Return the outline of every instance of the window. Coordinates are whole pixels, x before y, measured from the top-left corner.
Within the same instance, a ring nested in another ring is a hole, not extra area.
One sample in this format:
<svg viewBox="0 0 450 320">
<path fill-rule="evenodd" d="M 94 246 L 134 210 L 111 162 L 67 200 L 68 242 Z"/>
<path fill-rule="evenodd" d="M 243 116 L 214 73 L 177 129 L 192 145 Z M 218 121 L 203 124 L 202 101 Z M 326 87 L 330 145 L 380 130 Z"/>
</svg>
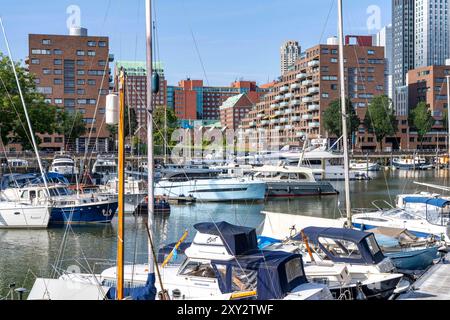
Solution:
<svg viewBox="0 0 450 320">
<path fill-rule="evenodd" d="M 85 99 L 78 99 L 77 102 L 77 104 L 82 105 L 86 105 L 87 104 L 87 100 Z"/>
<path fill-rule="evenodd" d="M 88 85 L 96 85 L 96 80 L 90 79 L 87 80 Z"/>
<path fill-rule="evenodd" d="M 85 70 L 79 69 L 81 70 L 77 70 L 77 75 L 85 75 Z"/>
<path fill-rule="evenodd" d="M 375 53 L 375 51 L 373 50 L 368 50 L 368 55 L 374 55 Z"/>
<path fill-rule="evenodd" d="M 51 40 L 49 39 L 43 39 L 42 42 L 43 45 L 51 45 Z"/>
<path fill-rule="evenodd" d="M 62 143 L 63 142 L 63 138 L 61 137 L 55 137 L 55 143 Z"/>
<path fill-rule="evenodd" d="M 82 120 L 87 124 L 93 124 L 95 123 L 95 119 L 91 118 L 86 118 Z"/>
<path fill-rule="evenodd" d="M 82 95 L 86 94 L 85 93 L 85 89 L 77 89 L 77 94 Z"/>
<path fill-rule="evenodd" d="M 52 103 L 52 99 L 46 98 L 48 99 L 44 99 L 44 102 L 48 104 L 51 104 Z"/>
<path fill-rule="evenodd" d="M 56 98 L 55 100 L 55 104 L 62 104 L 63 102 L 64 101 L 60 98 Z"/>
<path fill-rule="evenodd" d="M 98 46 L 101 47 L 106 47 L 107 44 L 106 41 L 99 41 Z"/>
<path fill-rule="evenodd" d="M 319 237 L 318 240 L 319 242 L 325 249 L 327 251 L 337 258 L 352 259 L 361 259 L 361 254 L 356 244 L 350 241 L 338 239 Z"/>
<path fill-rule="evenodd" d="M 85 64 L 85 61 L 83 60 L 77 60 L 77 65 L 82 66 L 86 65 Z"/>
<path fill-rule="evenodd" d="M 214 270 L 209 263 L 198 262 L 194 261 L 189 261 L 180 273 L 180 275 L 187 276 L 199 277 L 214 278 L 216 277 Z"/>
<path fill-rule="evenodd" d="M 37 87 L 36 89 L 38 93 L 47 94 L 52 94 L 52 87 Z"/>
<path fill-rule="evenodd" d="M 52 142 L 52 138 L 50 137 L 44 137 L 43 142 L 46 143 L 51 143 Z"/>
<path fill-rule="evenodd" d="M 338 63 L 338 59 L 336 58 L 331 58 L 330 61 L 332 63 Z"/>
<path fill-rule="evenodd" d="M 54 80 L 54 84 L 57 85 L 61 85 L 62 83 L 62 79 L 57 79 L 59 78 L 55 79 Z"/>
<path fill-rule="evenodd" d="M 62 65 L 62 60 L 60 59 L 54 59 L 54 65 Z"/>
<path fill-rule="evenodd" d="M 61 69 L 54 69 L 54 75 L 62 75 L 63 74 L 63 70 Z"/>
<path fill-rule="evenodd" d="M 40 60 L 35 58 L 33 59 L 31 59 L 31 64 L 36 64 L 34 65 L 39 64 L 40 64 Z"/>
<path fill-rule="evenodd" d="M 85 56 L 85 51 L 81 50 L 77 50 L 76 54 L 78 55 L 76 56 Z"/>
<path fill-rule="evenodd" d="M 85 80 L 83 79 L 78 79 L 77 81 L 77 85 L 85 85 Z"/>
<path fill-rule="evenodd" d="M 100 60 L 98 63 L 99 66 L 106 66 L 106 61 L 104 60 Z"/>
<path fill-rule="evenodd" d="M 92 50 L 89 50 L 88 52 L 88 56 L 96 56 L 96 52 Z"/>
<path fill-rule="evenodd" d="M 95 47 L 97 45 L 96 41 L 88 41 L 87 45 L 90 47 Z"/>
<path fill-rule="evenodd" d="M 51 70 L 49 69 L 44 68 L 43 70 L 43 74 L 46 75 L 50 75 L 51 74 Z"/>
<path fill-rule="evenodd" d="M 63 53 L 63 51 L 59 49 L 55 49 L 54 52 L 55 55 L 62 55 Z"/>
<path fill-rule="evenodd" d="M 96 99 L 89 99 L 87 100 L 88 104 L 95 105 L 96 103 Z"/>
<path fill-rule="evenodd" d="M 43 55 L 51 55 L 51 50 L 43 49 L 32 49 L 32 54 Z"/>
</svg>

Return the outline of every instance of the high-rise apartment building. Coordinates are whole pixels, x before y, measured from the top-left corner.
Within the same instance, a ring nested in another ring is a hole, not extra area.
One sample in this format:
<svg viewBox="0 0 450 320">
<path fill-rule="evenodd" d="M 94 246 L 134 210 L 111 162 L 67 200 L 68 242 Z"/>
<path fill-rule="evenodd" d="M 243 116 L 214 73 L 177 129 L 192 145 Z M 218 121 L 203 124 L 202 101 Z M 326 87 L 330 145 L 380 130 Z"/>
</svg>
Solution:
<svg viewBox="0 0 450 320">
<path fill-rule="evenodd" d="M 82 152 L 89 146 L 88 150 L 108 151 L 108 141 L 109 133 L 104 122 L 106 102 L 106 96 L 109 92 L 110 86 L 110 73 L 109 62 L 113 62 L 113 56 L 109 54 L 109 37 L 87 36 L 87 29 L 79 28 L 71 29 L 70 35 L 29 34 L 29 56 L 27 60 L 29 72 L 35 75 L 35 79 L 37 90 L 45 95 L 47 102 L 69 112 L 78 112 L 82 114 L 87 128 L 86 135 L 73 141 L 64 141 L 63 137 L 58 135 L 46 135 L 41 138 L 43 142 L 40 147 L 49 150 L 58 150 L 65 148 Z M 91 140 L 87 140 L 91 132 Z"/>
<path fill-rule="evenodd" d="M 301 47 L 300 47 L 298 42 L 296 41 L 287 41 L 281 46 L 280 50 L 281 72 L 282 75 L 286 73 L 291 66 L 294 65 L 295 62 L 298 58 L 301 52 Z"/>
<path fill-rule="evenodd" d="M 204 86 L 203 81 L 187 79 L 180 81 L 178 86 L 168 86 L 167 91 L 168 106 L 173 108 L 177 117 L 182 120 L 203 120 L 218 121 L 220 118 L 220 106 L 230 97 L 243 93 L 247 94 L 250 100 L 255 103 L 259 101 L 259 97 L 268 91 L 267 89 L 259 88 L 254 81 L 237 81 L 233 83 L 228 87 L 220 87 Z"/>
<path fill-rule="evenodd" d="M 115 75 L 117 75 L 122 67 L 126 74 L 125 101 L 126 105 L 135 110 L 138 127 L 146 127 L 147 121 L 147 115 L 146 111 L 147 101 L 147 67 L 145 61 L 117 61 L 115 65 Z M 153 107 L 163 106 L 167 106 L 167 82 L 165 79 L 163 66 L 161 62 L 153 62 L 153 69 L 159 76 L 159 92 L 153 95 Z M 117 82 L 115 86 L 117 89 Z"/>
<path fill-rule="evenodd" d="M 393 99 L 393 75 L 394 71 L 393 54 L 393 42 L 392 25 L 388 25 L 381 29 L 374 37 L 374 46 L 380 46 L 385 48 L 385 59 L 386 63 L 385 76 L 385 92 L 387 96 L 391 99 Z"/>
<path fill-rule="evenodd" d="M 449 8 L 450 10 L 449 0 L 415 0 L 415 68 L 436 65 L 444 65 L 446 59 L 450 58 L 450 47 Z"/>
<path fill-rule="evenodd" d="M 305 51 L 296 62 L 292 70 L 283 75 L 268 94 L 249 112 L 249 116 L 242 121 L 242 128 L 251 135 L 254 140 L 258 141 L 260 133 L 266 135 L 270 140 L 281 144 L 281 146 L 300 143 L 300 137 L 306 134 L 311 138 L 328 136 L 322 121 L 323 113 L 329 106 L 332 101 L 340 98 L 338 45 L 317 45 Z M 369 104 L 372 98 L 385 93 L 384 82 L 385 63 L 384 54 L 384 48 L 364 45 L 367 42 L 365 38 L 356 39 L 355 45 L 345 45 L 344 49 L 346 77 L 346 90 L 360 119 L 364 119 Z M 356 148 L 368 150 L 376 149 L 377 143 L 373 135 L 361 125 L 357 133 Z"/>
</svg>

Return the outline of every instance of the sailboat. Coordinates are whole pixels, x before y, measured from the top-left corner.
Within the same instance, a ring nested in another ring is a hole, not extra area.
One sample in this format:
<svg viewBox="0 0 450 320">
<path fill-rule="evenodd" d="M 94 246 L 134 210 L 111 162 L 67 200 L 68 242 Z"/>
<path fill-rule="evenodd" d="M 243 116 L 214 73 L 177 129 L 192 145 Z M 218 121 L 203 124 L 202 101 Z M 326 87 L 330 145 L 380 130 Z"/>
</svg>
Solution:
<svg viewBox="0 0 450 320">
<path fill-rule="evenodd" d="M 0 195 L 0 228 L 46 228 L 50 219 L 50 213 L 52 209 L 51 202 L 47 199 L 43 204 L 37 204 L 23 203 L 20 201 L 12 201 Z M 32 141 L 33 146 L 38 162 L 41 174 L 48 194 L 48 188 L 44 171 L 39 154 L 32 127 L 19 81 L 8 41 L 1 17 L 0 16 L 0 21 L 12 68 L 18 88 L 28 127 Z"/>
</svg>

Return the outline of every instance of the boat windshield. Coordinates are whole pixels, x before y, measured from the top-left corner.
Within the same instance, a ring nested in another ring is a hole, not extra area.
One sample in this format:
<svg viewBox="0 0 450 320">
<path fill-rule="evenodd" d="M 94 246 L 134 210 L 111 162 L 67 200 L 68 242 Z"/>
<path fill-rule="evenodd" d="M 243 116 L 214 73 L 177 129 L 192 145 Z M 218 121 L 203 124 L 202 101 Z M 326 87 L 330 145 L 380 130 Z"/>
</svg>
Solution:
<svg viewBox="0 0 450 320">
<path fill-rule="evenodd" d="M 72 162 L 59 162 L 59 161 L 55 163 L 52 165 L 56 167 L 59 166 L 74 166 L 74 163 Z"/>
<path fill-rule="evenodd" d="M 361 259 L 362 257 L 358 247 L 354 242 L 349 241 L 340 239 L 336 239 L 323 237 L 319 237 L 318 240 L 321 245 L 330 253 L 337 258 L 354 259 Z"/>
<path fill-rule="evenodd" d="M 382 215 L 384 216 L 401 219 L 411 220 L 415 220 L 421 218 L 417 216 L 404 210 L 398 209 L 394 209 L 392 210 L 388 210 L 384 212 L 383 213 Z"/>
<path fill-rule="evenodd" d="M 68 189 L 63 187 L 60 187 L 56 188 L 50 188 L 49 190 L 51 198 L 52 197 L 64 196 L 68 196 L 74 194 Z"/>
</svg>

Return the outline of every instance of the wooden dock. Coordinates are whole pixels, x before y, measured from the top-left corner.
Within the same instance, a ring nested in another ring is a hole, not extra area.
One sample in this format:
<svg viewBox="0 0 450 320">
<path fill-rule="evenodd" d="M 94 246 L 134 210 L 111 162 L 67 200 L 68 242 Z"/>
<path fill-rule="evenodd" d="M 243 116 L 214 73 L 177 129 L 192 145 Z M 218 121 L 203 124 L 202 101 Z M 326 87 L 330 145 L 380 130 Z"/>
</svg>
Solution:
<svg viewBox="0 0 450 320">
<path fill-rule="evenodd" d="M 413 284 L 413 290 L 399 296 L 397 300 L 450 300 L 450 254 L 447 254 L 445 260 L 433 266 L 420 278 Z"/>
</svg>

